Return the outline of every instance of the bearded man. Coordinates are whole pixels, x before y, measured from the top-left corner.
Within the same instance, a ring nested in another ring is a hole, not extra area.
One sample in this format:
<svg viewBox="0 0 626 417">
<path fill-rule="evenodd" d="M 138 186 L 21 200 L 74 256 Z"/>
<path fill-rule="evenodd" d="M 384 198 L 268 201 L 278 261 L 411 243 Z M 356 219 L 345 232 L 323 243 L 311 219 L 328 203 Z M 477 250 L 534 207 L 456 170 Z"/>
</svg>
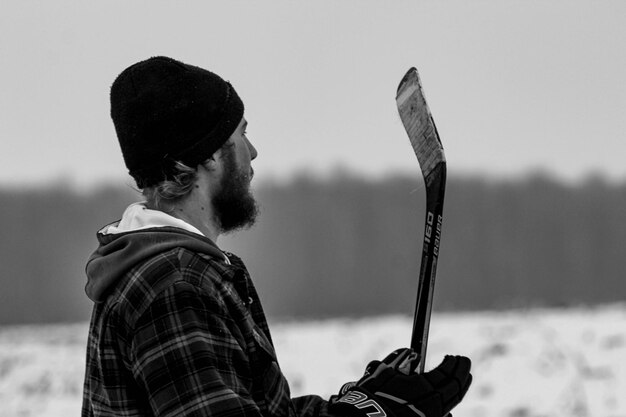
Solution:
<svg viewBox="0 0 626 417">
<path fill-rule="evenodd" d="M 243 103 L 231 84 L 209 71 L 165 57 L 155 57 L 133 64 L 119 75 L 111 87 L 111 114 L 126 166 L 146 200 L 129 206 L 118 221 L 102 228 L 97 234 L 99 246 L 87 262 L 87 294 L 94 303 L 88 342 L 82 416 L 311 416 L 442 417 L 461 401 L 471 382 L 470 361 L 462 356 L 447 356 L 440 366 L 422 375 L 413 372 L 415 354 L 409 349 L 399 349 L 381 361 L 371 361 L 360 381 L 347 384 L 328 401 L 314 395 L 291 398 L 288 384 L 280 369 L 263 309 L 247 269 L 239 257 L 221 250 L 216 243 L 220 235 L 252 225 L 259 211 L 249 188 L 253 173 L 251 163 L 258 153 L 247 137 Z"/>
</svg>

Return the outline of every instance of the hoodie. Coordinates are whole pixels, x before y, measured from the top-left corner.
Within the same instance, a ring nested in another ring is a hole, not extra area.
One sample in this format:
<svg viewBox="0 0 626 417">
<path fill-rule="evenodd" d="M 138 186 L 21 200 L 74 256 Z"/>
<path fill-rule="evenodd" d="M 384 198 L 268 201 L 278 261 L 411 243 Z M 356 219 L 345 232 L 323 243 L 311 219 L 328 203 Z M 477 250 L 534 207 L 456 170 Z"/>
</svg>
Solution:
<svg viewBox="0 0 626 417">
<path fill-rule="evenodd" d="M 146 208 L 144 203 L 134 203 L 126 209 L 121 219 L 102 228 L 97 234 L 99 246 L 89 258 L 86 266 L 87 284 L 85 290 L 88 297 L 96 303 L 104 301 L 110 291 L 124 274 L 137 265 L 156 255 L 178 247 L 188 249 L 194 252 L 205 254 L 211 257 L 229 263 L 228 257 L 218 248 L 216 244 L 206 237 L 195 227 L 181 220 L 160 211 Z"/>
<path fill-rule="evenodd" d="M 89 330 L 82 413 L 83 417 L 122 415 L 145 416 L 185 416 L 210 415 L 214 417 L 324 417 L 328 415 L 326 401 L 317 396 L 291 397 L 288 384 L 279 366 L 264 312 L 256 291 L 243 262 L 235 255 L 223 252 L 196 228 L 176 218 L 136 203 L 127 208 L 121 220 L 102 228 L 97 235 L 99 246 L 87 263 L 87 295 L 95 302 Z"/>
</svg>

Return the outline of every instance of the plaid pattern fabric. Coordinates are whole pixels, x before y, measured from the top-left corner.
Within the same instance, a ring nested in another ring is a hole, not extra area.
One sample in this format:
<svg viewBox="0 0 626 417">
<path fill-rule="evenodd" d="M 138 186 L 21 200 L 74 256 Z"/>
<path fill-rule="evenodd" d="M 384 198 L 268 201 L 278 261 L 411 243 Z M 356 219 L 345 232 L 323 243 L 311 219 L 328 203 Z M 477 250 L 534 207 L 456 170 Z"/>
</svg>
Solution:
<svg viewBox="0 0 626 417">
<path fill-rule="evenodd" d="M 241 260 L 228 253 L 231 265 L 182 248 L 177 248 L 154 257 L 129 271 L 113 290 L 105 302 L 95 304 L 90 326 L 82 413 L 84 417 L 109 416 L 285 416 L 322 417 L 328 415 L 327 402 L 316 395 L 290 399 L 289 387 L 279 367 L 266 320 L 257 293 Z"/>
</svg>

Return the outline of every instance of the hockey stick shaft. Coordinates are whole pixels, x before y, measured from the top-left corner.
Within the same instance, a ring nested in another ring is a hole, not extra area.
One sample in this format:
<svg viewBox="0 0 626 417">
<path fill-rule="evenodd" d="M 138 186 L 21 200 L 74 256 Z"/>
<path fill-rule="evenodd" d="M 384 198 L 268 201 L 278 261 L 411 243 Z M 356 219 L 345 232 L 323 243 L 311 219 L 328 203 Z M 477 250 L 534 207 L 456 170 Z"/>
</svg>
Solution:
<svg viewBox="0 0 626 417">
<path fill-rule="evenodd" d="M 437 167 L 431 187 L 427 188 L 426 217 L 424 227 L 424 237 L 422 257 L 421 261 L 411 342 L 411 348 L 420 354 L 420 361 L 418 367 L 418 372 L 423 372 L 425 363 L 435 283 L 440 246 L 443 217 L 443 199 L 445 191 L 446 167 L 444 163 Z"/>
</svg>

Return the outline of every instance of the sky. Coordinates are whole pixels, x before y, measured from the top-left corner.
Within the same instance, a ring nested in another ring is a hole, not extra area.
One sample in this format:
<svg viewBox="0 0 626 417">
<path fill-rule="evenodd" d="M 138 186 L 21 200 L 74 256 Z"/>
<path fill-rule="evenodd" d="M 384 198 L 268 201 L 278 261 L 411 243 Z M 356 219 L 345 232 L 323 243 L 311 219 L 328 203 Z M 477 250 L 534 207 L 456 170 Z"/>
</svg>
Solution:
<svg viewBox="0 0 626 417">
<path fill-rule="evenodd" d="M 287 179 L 302 171 L 324 174 L 342 167 L 369 178 L 401 172 L 421 174 L 396 110 L 395 93 L 399 80 L 412 65 L 418 68 L 446 153 L 450 173 L 508 178 L 540 170 L 574 182 L 592 173 L 614 180 L 626 180 L 626 23 L 626 1 L 456 1 L 434 2 L 401 0 L 392 2 L 372 1 L 196 1 L 176 2 L 154 1 L 33 1 L 3 0 L 0 10 L 0 185 L 30 185 L 62 180 L 86 187 L 105 182 L 133 184 L 125 169 L 109 113 L 109 89 L 116 76 L 127 66 L 151 56 L 166 55 L 213 71 L 231 81 L 246 105 L 247 133 L 260 154 L 253 164 L 257 178 Z"/>
</svg>

